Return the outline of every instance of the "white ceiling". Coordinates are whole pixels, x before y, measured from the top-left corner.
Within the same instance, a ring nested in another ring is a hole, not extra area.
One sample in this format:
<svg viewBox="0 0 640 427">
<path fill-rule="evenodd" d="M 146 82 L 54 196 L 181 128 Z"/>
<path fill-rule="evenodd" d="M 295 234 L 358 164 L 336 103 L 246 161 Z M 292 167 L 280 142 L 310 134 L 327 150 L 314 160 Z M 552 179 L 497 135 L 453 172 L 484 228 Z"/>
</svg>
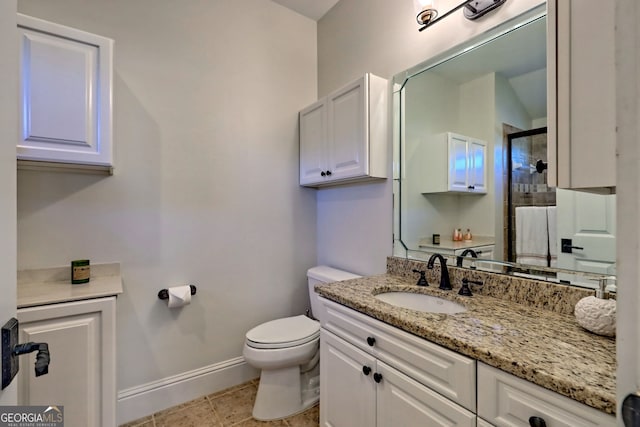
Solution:
<svg viewBox="0 0 640 427">
<path fill-rule="evenodd" d="M 325 15 L 339 0 L 272 0 L 275 2 L 298 13 L 308 17 L 316 22 Z"/>
<path fill-rule="evenodd" d="M 546 20 L 539 20 L 490 42 L 453 59 L 439 65 L 432 70 L 449 79 L 460 83 L 467 82 L 491 72 L 497 72 L 507 78 L 525 108 L 533 119 L 546 116 Z"/>
</svg>

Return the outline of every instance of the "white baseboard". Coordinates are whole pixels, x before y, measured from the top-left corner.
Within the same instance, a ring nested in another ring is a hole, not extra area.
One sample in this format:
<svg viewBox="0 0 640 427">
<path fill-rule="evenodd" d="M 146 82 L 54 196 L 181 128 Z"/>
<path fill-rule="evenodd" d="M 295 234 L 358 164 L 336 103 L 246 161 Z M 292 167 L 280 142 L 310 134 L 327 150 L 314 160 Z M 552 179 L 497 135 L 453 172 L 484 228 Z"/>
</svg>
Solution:
<svg viewBox="0 0 640 427">
<path fill-rule="evenodd" d="M 212 393 L 246 382 L 259 376 L 259 370 L 248 365 L 242 356 L 229 360 L 127 389 L 118 392 L 117 413 L 117 420 L 119 425 L 138 419 L 162 410 L 188 401 Z"/>
</svg>

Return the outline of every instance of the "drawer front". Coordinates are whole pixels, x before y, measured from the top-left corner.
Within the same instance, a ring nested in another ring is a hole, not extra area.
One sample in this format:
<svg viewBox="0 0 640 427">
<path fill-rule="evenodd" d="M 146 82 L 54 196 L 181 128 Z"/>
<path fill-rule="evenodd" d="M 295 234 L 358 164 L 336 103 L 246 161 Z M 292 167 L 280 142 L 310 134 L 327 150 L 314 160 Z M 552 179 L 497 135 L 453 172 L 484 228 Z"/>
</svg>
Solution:
<svg viewBox="0 0 640 427">
<path fill-rule="evenodd" d="M 414 379 L 473 412 L 476 411 L 476 361 L 432 343 L 334 302 L 321 298 L 323 304 L 326 309 L 326 318 L 321 326 Z"/>
<path fill-rule="evenodd" d="M 575 427 L 616 426 L 616 418 L 566 397 L 482 363 L 478 363 L 478 389 L 482 392 L 478 393 L 478 415 L 498 427 L 507 426 L 529 426 L 529 417 L 538 417 L 543 419 L 548 427 Z"/>
</svg>

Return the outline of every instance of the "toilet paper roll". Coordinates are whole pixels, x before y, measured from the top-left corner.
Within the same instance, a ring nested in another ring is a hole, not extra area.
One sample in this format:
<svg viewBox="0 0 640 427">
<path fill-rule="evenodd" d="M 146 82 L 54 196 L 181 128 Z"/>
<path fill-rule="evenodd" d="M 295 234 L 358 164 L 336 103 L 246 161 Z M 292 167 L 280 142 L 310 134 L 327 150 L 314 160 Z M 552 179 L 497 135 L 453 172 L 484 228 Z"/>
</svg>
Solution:
<svg viewBox="0 0 640 427">
<path fill-rule="evenodd" d="M 168 307 L 173 308 L 182 307 L 190 304 L 191 300 L 191 289 L 189 285 L 180 286 L 172 287 L 168 288 L 169 299 L 168 300 Z"/>
</svg>

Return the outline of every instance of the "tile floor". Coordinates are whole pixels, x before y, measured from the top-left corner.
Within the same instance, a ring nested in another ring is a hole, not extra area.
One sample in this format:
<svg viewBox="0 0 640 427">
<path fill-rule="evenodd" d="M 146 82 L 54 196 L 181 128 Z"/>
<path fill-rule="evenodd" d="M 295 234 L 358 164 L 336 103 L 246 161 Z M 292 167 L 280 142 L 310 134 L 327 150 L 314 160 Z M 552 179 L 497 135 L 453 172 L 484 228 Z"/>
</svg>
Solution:
<svg viewBox="0 0 640 427">
<path fill-rule="evenodd" d="M 317 405 L 304 412 L 282 420 L 266 422 L 257 421 L 251 417 L 251 413 L 258 383 L 257 379 L 210 395 L 201 397 L 191 401 L 159 412 L 144 418 L 125 424 L 119 427 L 250 427 L 254 426 L 277 427 L 319 427 L 319 410 Z"/>
</svg>

